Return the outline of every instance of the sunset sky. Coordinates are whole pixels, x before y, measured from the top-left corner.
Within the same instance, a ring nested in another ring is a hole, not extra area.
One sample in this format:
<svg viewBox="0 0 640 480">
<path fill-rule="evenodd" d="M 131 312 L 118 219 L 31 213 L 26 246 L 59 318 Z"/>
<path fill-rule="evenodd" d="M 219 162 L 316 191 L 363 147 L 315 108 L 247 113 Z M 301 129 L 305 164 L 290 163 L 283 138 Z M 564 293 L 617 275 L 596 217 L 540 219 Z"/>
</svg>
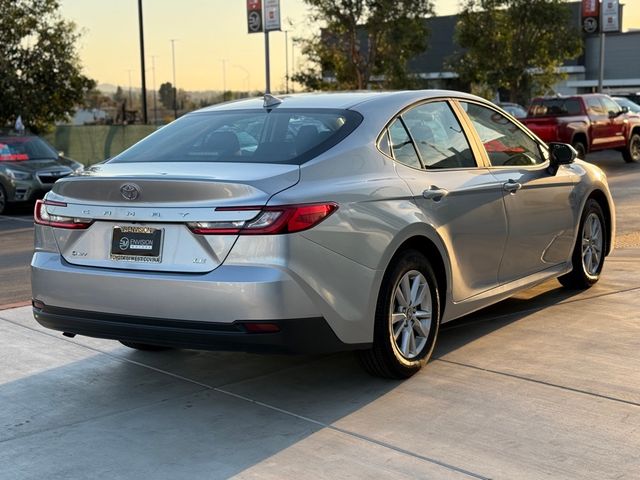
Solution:
<svg viewBox="0 0 640 480">
<path fill-rule="evenodd" d="M 170 39 L 175 39 L 177 87 L 187 90 L 221 90 L 223 86 L 223 59 L 226 59 L 226 85 L 228 89 L 243 90 L 264 88 L 264 34 L 247 34 L 245 0 L 145 0 L 143 4 L 147 69 L 147 89 L 153 88 L 152 56 L 155 56 L 155 77 L 156 89 L 163 82 L 172 81 L 172 63 Z M 140 85 L 140 63 L 138 32 L 137 0 L 61 0 L 63 16 L 74 21 L 83 34 L 79 44 L 79 51 L 85 73 L 99 82 L 129 87 L 129 69 L 134 88 Z M 313 29 L 305 20 L 307 11 L 302 0 L 281 0 L 282 27 L 291 30 L 288 37 L 303 36 Z M 272 90 L 283 90 L 285 70 L 285 33 L 271 32 L 270 37 L 271 48 Z M 640 0 L 625 0 L 624 28 L 640 28 Z M 459 0 L 437 0 L 435 12 L 439 15 L 455 14 L 458 10 Z M 296 48 L 293 64 L 299 68 L 303 59 Z M 293 70 L 290 56 L 290 75 Z"/>
</svg>

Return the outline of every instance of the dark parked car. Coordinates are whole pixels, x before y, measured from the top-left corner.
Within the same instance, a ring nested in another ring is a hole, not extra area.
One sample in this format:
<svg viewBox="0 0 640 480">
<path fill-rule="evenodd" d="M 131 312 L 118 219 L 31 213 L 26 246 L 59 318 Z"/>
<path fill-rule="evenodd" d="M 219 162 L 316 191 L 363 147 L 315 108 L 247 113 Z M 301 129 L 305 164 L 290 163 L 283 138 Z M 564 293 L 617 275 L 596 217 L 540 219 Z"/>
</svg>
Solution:
<svg viewBox="0 0 640 480">
<path fill-rule="evenodd" d="M 584 158 L 587 153 L 598 150 L 615 149 L 621 152 L 626 162 L 640 162 L 640 116 L 629 113 L 628 108 L 619 106 L 609 95 L 597 94 L 551 97 L 539 97 L 533 99 L 526 118 L 521 121 L 545 142 L 559 142 L 571 144 L 578 152 L 579 158 Z"/>
<path fill-rule="evenodd" d="M 26 202 L 42 196 L 51 189 L 53 183 L 59 179 L 84 169 L 82 164 L 63 156 L 45 140 L 35 135 L 0 134 L 0 214 L 4 211 L 8 203 Z"/>
</svg>

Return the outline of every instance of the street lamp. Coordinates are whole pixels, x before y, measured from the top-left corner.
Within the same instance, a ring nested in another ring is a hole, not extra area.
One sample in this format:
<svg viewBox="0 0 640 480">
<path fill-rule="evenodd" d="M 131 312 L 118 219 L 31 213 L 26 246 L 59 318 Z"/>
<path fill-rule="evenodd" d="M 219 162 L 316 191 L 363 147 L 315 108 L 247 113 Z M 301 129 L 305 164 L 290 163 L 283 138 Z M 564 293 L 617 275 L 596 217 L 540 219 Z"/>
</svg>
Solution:
<svg viewBox="0 0 640 480">
<path fill-rule="evenodd" d="M 247 87 L 247 94 L 249 94 L 250 90 L 250 72 L 244 67 L 240 65 L 232 65 L 235 67 L 240 69 L 244 71 L 246 75 Z"/>
<path fill-rule="evenodd" d="M 170 39 L 172 51 L 173 76 L 173 101 L 174 115 L 174 119 L 177 119 L 178 115 L 177 110 L 177 94 L 176 77 L 175 54 L 175 42 L 178 39 Z"/>
<path fill-rule="evenodd" d="M 154 125 L 158 125 L 157 118 L 157 98 L 156 81 L 155 72 L 156 74 L 155 65 L 155 59 L 158 55 L 153 55 L 151 56 L 152 60 L 152 71 L 153 93 L 153 98 L 154 120 Z"/>
<path fill-rule="evenodd" d="M 145 65 L 144 43 L 143 20 L 142 4 L 142 0 L 138 0 L 139 33 L 140 39 L 141 74 L 142 92 L 141 91 L 142 99 L 142 105 L 143 123 L 148 124 L 147 109 L 146 88 Z"/>
</svg>

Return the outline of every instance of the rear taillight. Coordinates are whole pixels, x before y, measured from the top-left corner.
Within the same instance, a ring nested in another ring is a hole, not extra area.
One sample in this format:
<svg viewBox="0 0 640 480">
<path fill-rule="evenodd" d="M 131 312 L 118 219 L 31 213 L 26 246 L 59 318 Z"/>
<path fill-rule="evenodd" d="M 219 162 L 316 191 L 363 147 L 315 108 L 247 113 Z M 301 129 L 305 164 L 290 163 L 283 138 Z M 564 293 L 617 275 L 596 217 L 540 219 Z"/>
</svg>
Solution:
<svg viewBox="0 0 640 480">
<path fill-rule="evenodd" d="M 66 207 L 67 203 L 42 200 L 37 200 L 35 205 L 34 214 L 34 220 L 36 224 L 59 228 L 72 229 L 87 229 L 94 221 L 90 219 L 77 218 L 58 215 L 49 214 L 46 209 L 46 206 L 55 206 Z"/>
<path fill-rule="evenodd" d="M 259 214 L 251 220 L 232 222 L 195 222 L 187 224 L 193 233 L 205 235 L 222 235 L 226 234 L 249 235 L 283 234 L 303 231 L 314 227 L 333 213 L 339 206 L 334 203 L 319 204 L 293 205 L 268 207 L 234 208 L 227 207 L 215 209 L 219 211 L 261 210 Z"/>
</svg>

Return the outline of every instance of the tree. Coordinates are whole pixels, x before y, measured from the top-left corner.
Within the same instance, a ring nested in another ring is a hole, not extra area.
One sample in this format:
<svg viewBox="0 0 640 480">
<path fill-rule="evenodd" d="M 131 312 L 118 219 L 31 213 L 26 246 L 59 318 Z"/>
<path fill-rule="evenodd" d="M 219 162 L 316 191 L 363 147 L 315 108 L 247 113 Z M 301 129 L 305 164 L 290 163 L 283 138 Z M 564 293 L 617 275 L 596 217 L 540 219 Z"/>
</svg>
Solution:
<svg viewBox="0 0 640 480">
<path fill-rule="evenodd" d="M 408 72 L 407 60 L 426 49 L 428 36 L 425 21 L 426 17 L 433 14 L 433 2 L 429 0 L 303 0 L 311 9 L 309 20 L 311 24 L 324 26 L 314 37 L 296 40 L 302 44 L 302 51 L 315 66 L 293 76 L 293 80 L 311 89 L 361 89 L 370 88 L 372 79 L 381 80 L 380 85 L 385 88 L 400 88 L 413 86 L 414 80 Z M 336 79 L 329 82 L 323 77 L 328 74 Z"/>
<path fill-rule="evenodd" d="M 174 90 L 173 85 L 169 82 L 161 84 L 159 91 L 159 97 L 161 102 L 166 109 L 174 109 Z"/>
<path fill-rule="evenodd" d="M 465 0 L 456 29 L 456 41 L 465 51 L 450 61 L 450 66 L 459 74 L 462 81 L 487 95 L 495 94 L 500 88 L 509 91 L 509 101 L 527 103 L 531 95 L 544 94 L 564 76 L 558 70 L 565 60 L 576 58 L 582 51 L 581 37 L 576 27 L 571 27 L 571 13 L 567 4 L 559 0 Z"/>
<path fill-rule="evenodd" d="M 44 130 L 58 120 L 68 118 L 76 105 L 82 105 L 85 93 L 95 87 L 95 82 L 82 74 L 75 43 L 79 36 L 76 32 L 74 23 L 62 19 L 58 11 L 60 6 L 58 0 L 0 0 L 0 96 L 0 126 L 13 124 L 19 114 L 27 126 L 36 131 Z"/>
</svg>

